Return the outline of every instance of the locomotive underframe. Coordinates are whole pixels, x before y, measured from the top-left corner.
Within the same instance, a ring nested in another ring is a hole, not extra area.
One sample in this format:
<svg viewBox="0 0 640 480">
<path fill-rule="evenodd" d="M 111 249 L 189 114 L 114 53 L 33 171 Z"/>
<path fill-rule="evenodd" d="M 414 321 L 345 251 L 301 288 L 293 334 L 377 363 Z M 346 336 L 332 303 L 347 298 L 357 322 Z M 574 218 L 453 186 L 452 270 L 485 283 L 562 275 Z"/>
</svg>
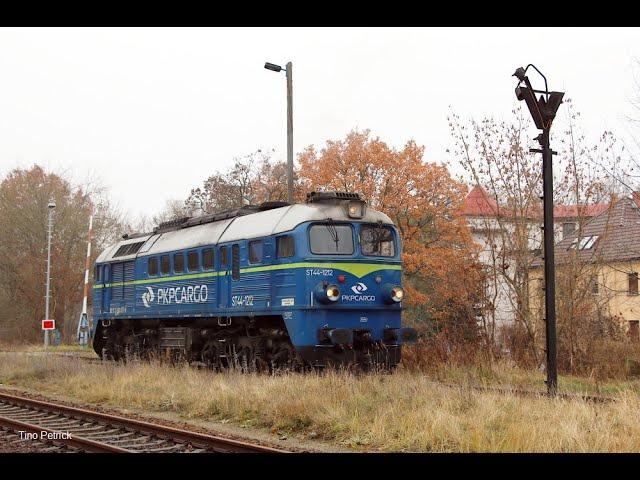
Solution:
<svg viewBox="0 0 640 480">
<path fill-rule="evenodd" d="M 94 338 L 94 350 L 104 360 L 126 361 L 134 358 L 147 359 L 157 358 L 193 363 L 219 370 L 234 368 L 249 372 L 254 371 L 301 370 L 312 367 L 341 366 L 357 366 L 363 369 L 375 368 L 392 369 L 399 363 L 401 355 L 401 345 L 372 340 L 367 329 L 353 329 L 353 343 L 334 345 L 323 336 L 323 331 L 318 332 L 318 342 L 315 346 L 293 347 L 282 316 L 265 316 L 247 317 L 231 317 L 184 319 L 114 319 L 99 321 Z"/>
</svg>

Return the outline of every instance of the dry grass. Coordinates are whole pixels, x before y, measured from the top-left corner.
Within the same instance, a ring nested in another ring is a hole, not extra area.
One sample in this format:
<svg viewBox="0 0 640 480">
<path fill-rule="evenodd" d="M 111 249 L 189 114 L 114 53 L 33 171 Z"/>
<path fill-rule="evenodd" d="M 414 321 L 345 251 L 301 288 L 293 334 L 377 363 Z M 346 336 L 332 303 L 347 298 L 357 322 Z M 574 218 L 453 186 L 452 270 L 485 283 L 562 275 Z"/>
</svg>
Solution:
<svg viewBox="0 0 640 480">
<path fill-rule="evenodd" d="M 96 365 L 65 358 L 3 354 L 0 358 L 0 382 L 34 389 L 43 393 L 66 395 L 84 402 L 175 413 L 181 417 L 213 420 L 269 429 L 273 432 L 318 437 L 360 449 L 387 451 L 468 452 L 640 452 L 640 399 L 635 392 L 627 390 L 617 394 L 618 401 L 612 404 L 598 405 L 575 401 L 526 398 L 472 391 L 463 387 L 455 389 L 440 386 L 421 373 L 400 372 L 392 375 L 352 375 L 334 372 L 324 374 L 271 376 L 230 373 L 218 374 L 186 367 L 173 367 L 155 364 L 117 365 Z"/>
<path fill-rule="evenodd" d="M 0 352 L 28 352 L 32 353 L 43 352 L 69 352 L 84 353 L 88 356 L 96 357 L 96 354 L 90 346 L 83 347 L 76 344 L 63 344 L 55 346 L 44 347 L 43 343 L 23 344 L 4 343 L 0 342 Z"/>
<path fill-rule="evenodd" d="M 508 362 L 496 362 L 492 365 L 480 363 L 472 365 L 438 364 L 424 373 L 433 379 L 447 384 L 493 386 L 538 391 L 546 391 L 545 380 L 547 376 L 544 372 L 520 368 Z M 611 379 L 603 380 L 594 375 L 587 377 L 583 377 L 571 375 L 558 375 L 559 390 L 563 392 L 586 394 L 598 394 L 609 395 L 629 391 L 640 394 L 640 380 L 636 379 L 615 380 Z"/>
</svg>

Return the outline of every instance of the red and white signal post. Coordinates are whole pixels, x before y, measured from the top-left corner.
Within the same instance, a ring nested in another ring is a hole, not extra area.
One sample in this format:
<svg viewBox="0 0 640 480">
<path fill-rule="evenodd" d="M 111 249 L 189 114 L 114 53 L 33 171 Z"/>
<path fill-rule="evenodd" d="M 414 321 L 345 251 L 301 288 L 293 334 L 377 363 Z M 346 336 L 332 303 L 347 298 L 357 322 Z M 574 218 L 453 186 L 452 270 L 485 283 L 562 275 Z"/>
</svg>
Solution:
<svg viewBox="0 0 640 480">
<path fill-rule="evenodd" d="M 78 322 L 77 333 L 77 340 L 80 345 L 84 346 L 88 344 L 90 330 L 90 326 L 87 313 L 87 304 L 89 288 L 89 274 L 92 236 L 92 223 L 93 215 L 90 215 L 87 248 L 87 253 L 85 265 L 84 290 L 84 294 L 81 314 Z"/>
</svg>

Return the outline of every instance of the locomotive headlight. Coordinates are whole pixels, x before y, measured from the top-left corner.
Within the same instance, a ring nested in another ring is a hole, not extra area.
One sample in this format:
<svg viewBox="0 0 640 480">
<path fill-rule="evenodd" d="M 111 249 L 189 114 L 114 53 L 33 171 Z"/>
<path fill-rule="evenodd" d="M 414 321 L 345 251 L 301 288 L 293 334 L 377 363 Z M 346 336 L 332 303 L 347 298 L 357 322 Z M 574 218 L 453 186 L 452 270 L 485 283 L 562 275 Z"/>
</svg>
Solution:
<svg viewBox="0 0 640 480">
<path fill-rule="evenodd" d="M 328 285 L 326 289 L 326 294 L 328 299 L 333 302 L 337 301 L 339 299 L 340 293 L 338 286 L 334 285 Z"/>
<path fill-rule="evenodd" d="M 317 285 L 314 289 L 314 296 L 320 303 L 327 304 L 337 302 L 340 297 L 340 291 L 338 286 L 334 284 L 328 284 L 328 282 L 322 282 Z"/>
<path fill-rule="evenodd" d="M 391 297 L 395 302 L 399 302 L 403 300 L 404 294 L 403 290 L 401 287 L 397 286 L 398 287 L 394 287 L 391 291 Z"/>
<path fill-rule="evenodd" d="M 382 293 L 384 302 L 388 304 L 392 304 L 401 302 L 404 298 L 404 292 L 401 286 L 391 284 L 387 283 L 382 286 Z"/>
<path fill-rule="evenodd" d="M 362 218 L 364 215 L 364 203 L 362 202 L 353 201 L 348 203 L 347 210 L 348 216 L 351 218 Z"/>
</svg>

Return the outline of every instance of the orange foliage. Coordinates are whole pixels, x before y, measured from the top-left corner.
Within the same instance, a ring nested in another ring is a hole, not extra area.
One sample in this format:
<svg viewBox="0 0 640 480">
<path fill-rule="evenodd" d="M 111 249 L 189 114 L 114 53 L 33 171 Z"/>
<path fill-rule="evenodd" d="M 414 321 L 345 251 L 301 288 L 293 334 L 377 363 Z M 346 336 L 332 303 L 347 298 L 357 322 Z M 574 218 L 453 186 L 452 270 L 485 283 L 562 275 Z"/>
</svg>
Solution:
<svg viewBox="0 0 640 480">
<path fill-rule="evenodd" d="M 299 179 L 306 191 L 319 190 L 341 190 L 361 193 L 371 206 L 389 215 L 401 232 L 403 245 L 403 262 L 408 305 L 420 307 L 420 312 L 435 320 L 470 320 L 473 316 L 473 308 L 478 298 L 480 268 L 475 261 L 475 248 L 464 219 L 455 215 L 466 193 L 466 187 L 452 178 L 446 167 L 423 161 L 424 148 L 410 139 L 400 151 L 390 147 L 378 138 L 371 138 L 369 130 L 351 132 L 342 140 L 329 140 L 320 152 L 310 145 L 298 158 L 300 164 Z"/>
</svg>

